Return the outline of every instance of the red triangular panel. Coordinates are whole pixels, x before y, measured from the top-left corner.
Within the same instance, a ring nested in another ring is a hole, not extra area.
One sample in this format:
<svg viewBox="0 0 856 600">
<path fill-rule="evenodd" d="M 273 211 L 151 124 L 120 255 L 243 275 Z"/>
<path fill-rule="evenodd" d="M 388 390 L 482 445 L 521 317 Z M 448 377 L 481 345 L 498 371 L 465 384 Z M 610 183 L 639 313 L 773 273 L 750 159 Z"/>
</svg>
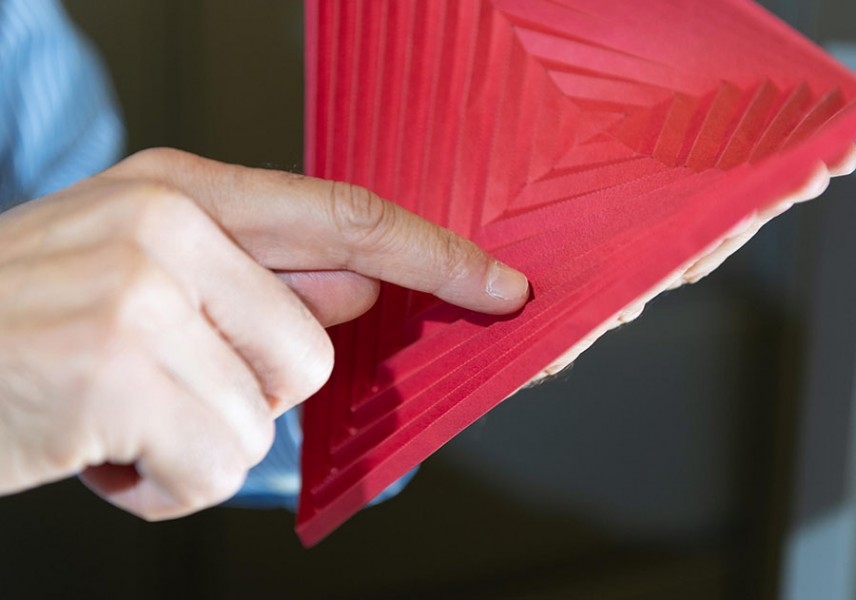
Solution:
<svg viewBox="0 0 856 600">
<path fill-rule="evenodd" d="M 840 159 L 856 136 L 856 79 L 826 55 L 751 2 L 743 0 L 612 0 L 307 0 L 307 169 L 312 175 L 358 183 L 476 241 L 529 276 L 535 296 L 518 316 L 506 318 L 487 317 L 445 305 L 421 294 L 386 286 L 375 309 L 356 321 L 332 330 L 338 362 L 330 383 L 306 404 L 304 417 L 303 482 L 297 531 L 307 546 L 316 543 L 385 488 L 562 354 L 724 235 L 739 222 L 801 187 L 820 164 Z"/>
</svg>

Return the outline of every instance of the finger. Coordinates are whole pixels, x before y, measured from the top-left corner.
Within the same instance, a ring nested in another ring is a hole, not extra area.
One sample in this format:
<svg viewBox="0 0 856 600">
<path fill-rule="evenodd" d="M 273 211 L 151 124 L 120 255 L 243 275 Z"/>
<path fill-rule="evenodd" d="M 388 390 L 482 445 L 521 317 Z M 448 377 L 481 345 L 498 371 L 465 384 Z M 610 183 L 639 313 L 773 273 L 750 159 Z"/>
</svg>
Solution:
<svg viewBox="0 0 856 600">
<path fill-rule="evenodd" d="M 263 459 L 273 440 L 273 417 L 254 374 L 182 292 L 182 288 L 156 265 L 137 269 L 138 275 L 123 288 L 119 327 L 121 341 L 109 375 L 90 391 L 101 403 L 89 411 L 99 423 L 102 450 L 97 455 L 109 463 L 83 472 L 84 481 L 109 501 L 147 519 L 162 519 L 183 515 L 220 502 L 232 495 L 240 486 L 249 468 Z M 121 398 L 117 411 L 115 398 Z"/>
<path fill-rule="evenodd" d="M 831 161 L 829 168 L 830 174 L 834 177 L 845 175 L 848 175 L 856 171 L 856 142 L 854 142 L 835 160 Z"/>
<path fill-rule="evenodd" d="M 246 363 L 214 328 L 210 322 L 176 290 L 172 295 L 168 289 L 159 290 L 157 298 L 160 308 L 156 315 L 148 316 L 142 311 L 141 322 L 133 326 L 137 343 L 143 348 L 147 356 L 192 397 L 197 399 L 204 409 L 219 417 L 238 441 L 244 453 L 253 464 L 261 461 L 271 446 L 274 433 L 273 424 L 274 414 L 254 373 Z"/>
<path fill-rule="evenodd" d="M 7 337 L 45 341 L 45 329 L 51 333 L 35 358 L 29 344 L 20 345 L 17 355 L 44 363 L 57 362 L 74 375 L 54 380 L 45 374 L 43 380 L 54 387 L 42 391 L 62 398 L 72 390 L 85 390 L 50 409 L 54 418 L 40 410 L 27 411 L 27 430 L 41 434 L 28 436 L 24 441 L 32 451 L 24 454 L 31 466 L 28 470 L 46 480 L 77 473 L 85 465 L 111 458 L 131 460 L 135 454 L 131 451 L 119 452 L 117 448 L 128 448 L 123 431 L 111 418 L 124 413 L 129 390 L 148 390 L 149 381 L 129 379 L 140 365 L 122 357 L 128 347 L 134 348 L 139 361 L 157 361 L 179 382 L 206 403 L 204 408 L 230 427 L 248 456 L 260 462 L 273 440 L 273 414 L 253 372 L 188 301 L 172 279 L 155 265 L 140 266 L 139 253 L 124 247 L 110 246 L 21 264 L 31 278 L 26 283 L 42 282 L 38 290 L 18 284 L 28 314 L 6 309 L 17 327 L 3 327 Z M 80 295 L 80 281 L 88 281 L 85 292 Z"/>
<path fill-rule="evenodd" d="M 279 270 L 317 270 L 344 269 L 435 295 L 454 304 L 483 312 L 501 314 L 519 309 L 528 298 L 528 283 L 522 274 L 499 262 L 470 242 L 358 187 L 279 172 L 226 165 L 181 152 L 158 150 L 133 157 L 114 172 L 141 172 L 175 186 L 196 200 L 257 260 L 269 268 Z"/>
<path fill-rule="evenodd" d="M 232 242 L 212 220 L 191 201 L 179 195 L 171 196 L 161 193 L 137 228 L 135 235 L 145 251 L 178 282 L 228 343 L 243 359 L 256 375 L 276 414 L 280 414 L 315 393 L 326 381 L 332 369 L 333 359 L 332 344 L 324 329 L 294 293 L 271 272 L 258 264 Z"/>
<path fill-rule="evenodd" d="M 86 197 L 99 196 L 101 201 L 81 212 L 70 227 L 66 222 L 62 236 L 55 236 L 43 243 L 55 255 L 80 247 L 111 250 L 106 254 L 115 264 L 99 273 L 125 274 L 129 263 L 153 261 L 164 268 L 247 362 L 256 374 L 277 411 L 281 412 L 307 398 L 324 384 L 332 367 L 332 347 L 324 329 L 291 290 L 239 248 L 197 204 L 172 187 L 156 182 L 97 177 L 90 182 Z M 127 255 L 136 246 L 139 256 Z"/>
<path fill-rule="evenodd" d="M 145 405 L 145 410 L 138 412 L 133 421 L 127 420 L 122 428 L 125 436 L 133 438 L 137 454 L 134 464 L 124 465 L 108 464 L 85 470 L 81 475 L 82 481 L 100 496 L 117 506 L 148 520 L 158 520 L 182 516 L 219 503 L 230 497 L 240 488 L 251 465 L 232 429 L 219 417 L 165 372 L 152 371 L 146 379 L 146 396 L 132 399 L 138 406 Z"/>
<path fill-rule="evenodd" d="M 253 244 L 268 267 L 284 270 L 345 269 L 412 289 L 430 293 L 453 304 L 489 313 L 506 313 L 519 309 L 528 297 L 528 283 L 523 275 L 495 260 L 471 242 L 429 222 L 359 187 L 309 178 L 246 170 L 241 170 L 241 186 L 264 198 L 259 207 L 259 216 L 249 216 L 250 222 L 233 223 L 227 220 L 227 228 L 233 227 L 239 243 Z M 262 219 L 270 228 L 258 236 L 256 219 Z M 295 231 L 284 244 L 282 235 L 288 231 Z M 250 236 L 242 236 L 241 231 L 254 231 Z M 246 219 L 248 215 L 243 212 L 236 216 Z"/>
<path fill-rule="evenodd" d="M 299 297 L 314 316 L 325 328 L 355 319 L 371 308 L 379 295 L 380 285 L 378 281 L 347 271 L 312 271 L 308 272 L 277 272 L 278 277 Z"/>
</svg>

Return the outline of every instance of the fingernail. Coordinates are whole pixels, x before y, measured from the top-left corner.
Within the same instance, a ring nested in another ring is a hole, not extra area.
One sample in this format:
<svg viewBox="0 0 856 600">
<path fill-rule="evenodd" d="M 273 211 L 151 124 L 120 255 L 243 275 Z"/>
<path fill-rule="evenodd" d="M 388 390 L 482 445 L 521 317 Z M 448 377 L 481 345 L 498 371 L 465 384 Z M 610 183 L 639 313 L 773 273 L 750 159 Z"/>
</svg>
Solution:
<svg viewBox="0 0 856 600">
<path fill-rule="evenodd" d="M 528 293 L 529 286 L 528 281 L 523 274 L 495 260 L 490 272 L 486 289 L 487 293 L 491 296 L 503 300 L 511 300 L 520 298 Z"/>
</svg>

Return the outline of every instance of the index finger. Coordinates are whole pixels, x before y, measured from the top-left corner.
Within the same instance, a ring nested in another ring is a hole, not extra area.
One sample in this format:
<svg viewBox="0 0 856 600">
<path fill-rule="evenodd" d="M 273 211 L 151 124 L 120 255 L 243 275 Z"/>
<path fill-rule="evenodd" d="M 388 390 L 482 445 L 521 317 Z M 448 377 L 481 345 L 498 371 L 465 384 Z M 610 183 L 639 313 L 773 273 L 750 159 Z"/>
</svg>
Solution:
<svg viewBox="0 0 856 600">
<path fill-rule="evenodd" d="M 174 150 L 157 150 L 169 159 L 144 155 L 132 158 L 149 170 L 150 175 L 168 182 L 199 202 L 243 248 L 265 267 L 278 270 L 316 270 L 343 269 L 434 295 L 453 304 L 486 313 L 503 314 L 517 310 L 527 301 L 529 289 L 528 282 L 523 274 L 500 262 L 471 242 L 357 186 L 275 171 L 229 165 Z"/>
</svg>

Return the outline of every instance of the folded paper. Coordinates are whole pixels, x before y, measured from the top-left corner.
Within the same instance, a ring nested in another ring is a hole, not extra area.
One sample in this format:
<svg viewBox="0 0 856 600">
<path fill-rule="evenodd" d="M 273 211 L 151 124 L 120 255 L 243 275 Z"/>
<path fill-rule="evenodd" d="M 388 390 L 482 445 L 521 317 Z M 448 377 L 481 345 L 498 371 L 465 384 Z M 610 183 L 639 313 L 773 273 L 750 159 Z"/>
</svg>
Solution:
<svg viewBox="0 0 856 600">
<path fill-rule="evenodd" d="M 500 319 L 445 305 L 429 296 L 385 284 L 377 305 L 360 319 L 331 331 L 338 355 L 329 384 L 306 403 L 298 532 L 305 545 L 315 544 L 403 474 L 536 375 L 543 368 L 721 238 L 738 223 L 801 187 L 822 162 L 833 163 L 849 150 L 856 135 L 856 78 L 816 47 L 749 0 L 480 0 L 307 0 L 307 170 L 311 175 L 357 183 L 473 240 L 530 277 L 534 297 L 519 314 Z"/>
</svg>

